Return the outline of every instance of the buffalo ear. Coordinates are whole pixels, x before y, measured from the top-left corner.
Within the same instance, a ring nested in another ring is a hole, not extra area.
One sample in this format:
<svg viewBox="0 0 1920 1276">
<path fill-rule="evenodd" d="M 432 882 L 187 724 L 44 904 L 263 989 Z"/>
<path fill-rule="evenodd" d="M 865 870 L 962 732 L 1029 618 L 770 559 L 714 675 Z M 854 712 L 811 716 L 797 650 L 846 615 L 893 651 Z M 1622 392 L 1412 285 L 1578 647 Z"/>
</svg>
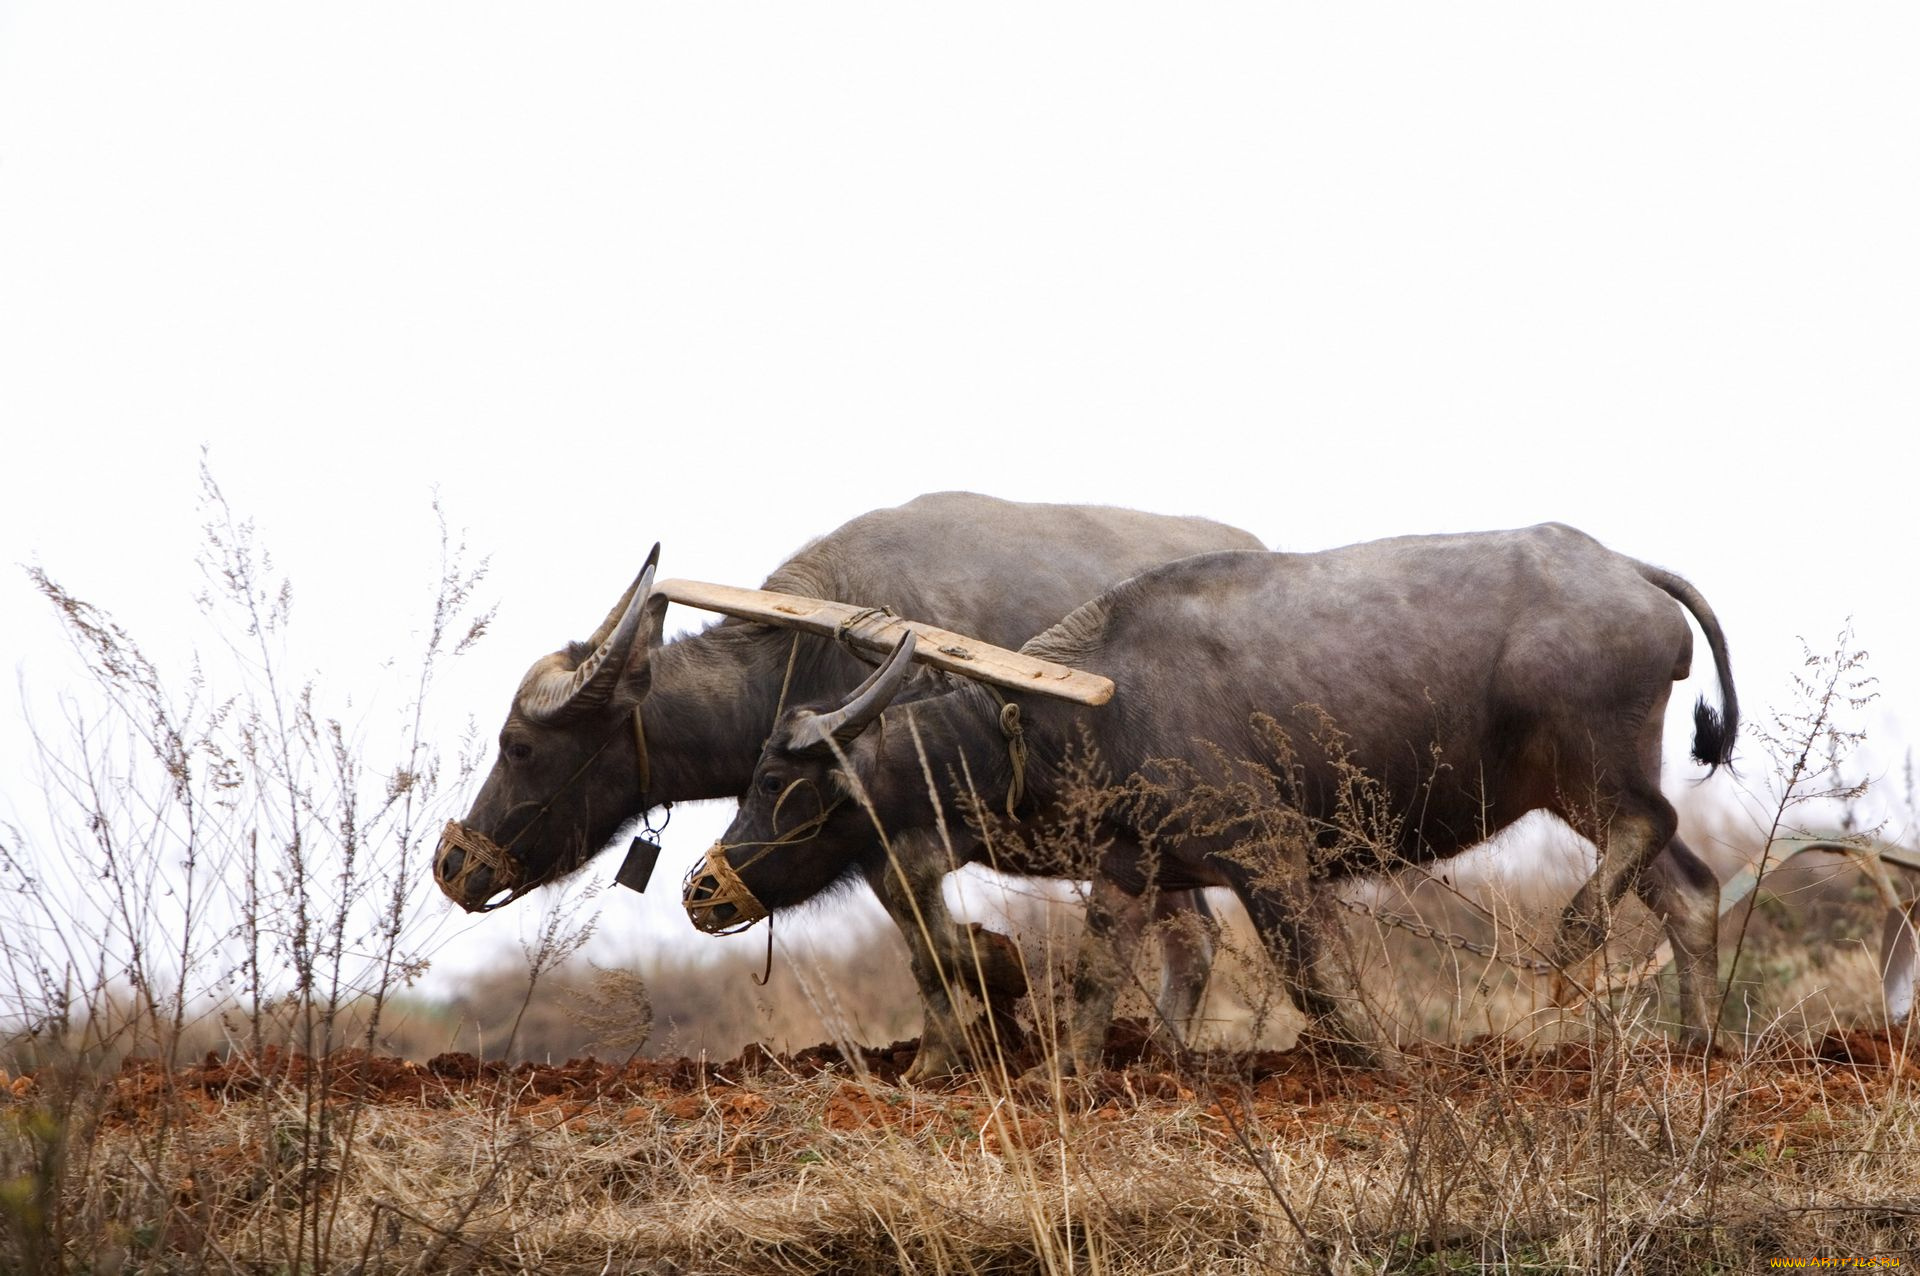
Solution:
<svg viewBox="0 0 1920 1276">
<path fill-rule="evenodd" d="M 590 640 L 590 653 L 575 662 L 567 652 L 556 653 L 536 663 L 525 678 L 516 699 L 516 709 L 531 720 L 562 723 L 600 711 L 621 687 L 632 658 L 657 567 L 659 547 L 656 543 L 639 576 L 624 593 Z"/>
<path fill-rule="evenodd" d="M 644 699 L 651 687 L 651 657 L 655 649 L 661 646 L 665 615 L 670 601 L 666 596 L 657 593 L 649 595 L 643 606 L 637 639 L 630 651 L 624 675 L 626 689 L 637 699 Z"/>
<path fill-rule="evenodd" d="M 670 600 L 664 594 L 651 594 L 646 603 L 642 618 L 641 634 L 644 640 L 643 647 L 648 650 L 661 645 L 665 616 Z"/>
<path fill-rule="evenodd" d="M 826 715 L 810 710 L 802 709 L 795 712 L 783 747 L 785 752 L 797 757 L 831 757 L 833 751 L 829 742 L 831 733 L 821 728 L 821 719 Z"/>
</svg>

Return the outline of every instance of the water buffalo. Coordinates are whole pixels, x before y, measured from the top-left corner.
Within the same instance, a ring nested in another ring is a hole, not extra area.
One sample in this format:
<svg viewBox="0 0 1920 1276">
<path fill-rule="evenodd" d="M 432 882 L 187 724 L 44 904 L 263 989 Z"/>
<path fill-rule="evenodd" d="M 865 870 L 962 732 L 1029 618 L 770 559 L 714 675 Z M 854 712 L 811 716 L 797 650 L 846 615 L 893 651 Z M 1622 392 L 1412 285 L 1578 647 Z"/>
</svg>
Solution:
<svg viewBox="0 0 1920 1276">
<path fill-rule="evenodd" d="M 1728 762 L 1739 715 L 1723 635 L 1707 603 L 1684 579 L 1611 551 L 1572 527 L 1550 524 L 1521 530 L 1390 539 L 1310 554 L 1217 552 L 1163 565 L 1113 588 L 1025 645 L 1028 653 L 1105 674 L 1117 684 L 1111 703 L 1094 710 L 971 684 L 887 709 L 905 675 L 906 643 L 862 691 L 829 710 L 803 706 L 782 714 L 730 830 L 688 879 L 685 902 L 697 925 L 714 930 L 742 910 L 772 910 L 807 899 L 846 873 L 918 857 L 946 863 L 936 827 L 975 795 L 997 796 L 1022 773 L 1026 827 L 1064 816 L 1086 820 L 1086 794 L 1068 779 L 1088 754 L 1120 780 L 1099 810 L 1103 875 L 1127 891 L 1224 885 L 1239 895 L 1316 1034 L 1365 1055 L 1364 1032 L 1339 1014 L 1343 992 L 1319 962 L 1323 924 L 1303 883 L 1454 854 L 1540 808 L 1559 816 L 1601 849 L 1597 870 L 1566 911 L 1551 956 L 1559 964 L 1582 959 L 1601 942 L 1610 907 L 1631 887 L 1660 915 L 1674 944 L 1689 1035 L 1706 1034 L 1716 974 L 1716 879 L 1675 834 L 1676 814 L 1659 789 L 1664 714 L 1672 682 L 1688 674 L 1693 642 L 1685 611 L 1701 625 L 1718 668 L 1721 710 L 1696 706 L 1693 755 L 1710 768 Z M 1093 943 L 1083 957 L 1064 1067 L 1082 1069 L 1096 1061 L 1118 984 Z M 1058 872 L 1050 863 L 1021 863 L 1018 839 L 1000 839 L 998 866 L 1013 871 Z M 1016 705 L 1025 766 L 1010 747 L 1008 704 Z M 1299 818 L 1278 820 L 1262 788 Z M 1096 907 L 1088 917 L 1095 935 L 1112 922 Z"/>
<path fill-rule="evenodd" d="M 780 706 L 837 697 L 859 682 L 869 670 L 834 642 L 731 619 L 674 642 L 660 643 L 666 599 L 649 595 L 650 563 L 589 639 L 543 657 L 524 676 L 499 735 L 499 754 L 464 820 L 451 822 L 435 855 L 435 879 L 454 902 L 471 911 L 494 907 L 578 869 L 634 818 L 663 803 L 740 795 Z M 1018 503 L 951 491 L 865 514 L 806 546 L 771 574 L 766 589 L 878 605 L 1013 648 L 1118 580 L 1167 561 L 1207 550 L 1261 548 L 1257 537 L 1217 522 L 1105 507 Z M 936 984 L 961 961 L 985 960 L 989 984 L 1006 989 L 1022 982 L 1014 953 L 996 937 L 954 927 L 936 890 L 911 899 L 876 872 L 876 891 L 912 942 L 917 975 Z M 1208 953 L 1190 944 L 1171 953 L 1165 996 L 1177 1019 L 1190 1017 L 1205 982 Z M 928 1069 L 949 1064 L 929 1054 Z M 923 677 L 917 691 L 939 686 Z"/>
</svg>

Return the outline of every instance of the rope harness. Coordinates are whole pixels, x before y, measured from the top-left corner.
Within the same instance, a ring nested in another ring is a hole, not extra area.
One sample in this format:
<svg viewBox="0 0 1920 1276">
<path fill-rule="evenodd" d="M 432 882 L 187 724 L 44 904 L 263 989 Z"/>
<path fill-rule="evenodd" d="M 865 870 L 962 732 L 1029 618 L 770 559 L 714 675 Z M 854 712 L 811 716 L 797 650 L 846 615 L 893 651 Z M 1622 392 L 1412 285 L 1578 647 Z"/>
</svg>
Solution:
<svg viewBox="0 0 1920 1276">
<path fill-rule="evenodd" d="M 617 730 L 608 736 L 578 769 L 549 797 L 504 848 L 483 833 L 451 819 L 444 825 L 434 864 L 434 878 L 443 893 L 470 912 L 488 912 L 510 903 L 542 883 L 524 881 L 519 861 L 512 856 L 513 847 L 534 829 L 559 799 L 576 785 L 617 737 Z M 637 768 L 643 802 L 650 786 L 650 763 L 640 705 L 636 704 L 631 713 L 631 725 L 637 753 Z M 508 890 L 507 896 L 490 903 L 470 904 L 466 888 L 475 874 L 483 868 L 490 870 L 492 891 Z M 443 869 L 449 853 L 455 849 L 464 853 L 459 869 L 449 877 Z"/>
<path fill-rule="evenodd" d="M 640 793 L 643 801 L 651 789 L 650 756 L 645 735 L 643 719 L 640 704 L 636 703 L 631 712 L 632 728 L 636 747 L 637 769 L 640 786 Z"/>
<path fill-rule="evenodd" d="M 1025 796 L 1025 778 L 1029 754 L 1019 704 L 1007 700 L 998 689 L 989 684 L 984 684 L 1000 707 L 997 724 L 1006 740 L 1011 772 L 1006 801 L 1006 810 L 1009 820 L 1017 819 L 1016 809 Z"/>
<path fill-rule="evenodd" d="M 717 839 L 689 871 L 683 884 L 683 903 L 695 927 L 708 934 L 725 935 L 741 932 L 771 914 L 739 877 L 739 872 L 752 866 L 778 849 L 815 839 L 835 812 L 848 800 L 844 794 L 823 805 L 817 814 L 770 840 L 729 843 Z M 790 783 L 774 804 L 773 818 L 776 828 L 780 811 L 785 802 L 803 783 L 811 787 L 812 781 L 803 776 Z M 728 851 L 745 847 L 760 848 L 737 867 L 725 858 Z M 721 922 L 716 915 L 727 904 L 737 911 Z"/>
<path fill-rule="evenodd" d="M 469 911 L 485 912 L 507 905 L 539 884 L 524 882 L 520 864 L 511 853 L 515 845 L 533 829 L 559 798 L 572 788 L 612 742 L 612 734 L 596 751 L 542 806 L 505 848 L 483 833 L 451 818 L 444 826 L 435 858 L 434 878 L 443 893 Z M 635 704 L 630 715 L 640 793 L 643 801 L 651 790 L 650 758 L 641 705 Z M 473 905 L 468 903 L 467 888 L 475 873 L 488 869 L 493 890 L 510 892 L 496 902 Z M 800 634 L 796 631 L 789 651 L 774 720 L 783 712 L 797 660 Z M 634 839 L 657 852 L 657 837 L 671 818 L 672 803 L 664 803 L 665 817 L 657 828 L 651 821 L 651 810 L 642 815 L 643 838 Z M 450 851 L 462 852 L 461 868 L 449 877 L 443 869 Z M 643 888 L 645 872 L 631 880 L 635 889 Z M 628 869 L 622 868 L 621 879 L 628 879 Z M 629 861 L 633 861 L 633 848 L 629 849 Z M 886 612 L 883 607 L 869 612 Z M 849 624 L 861 618 L 849 617 Z M 650 861 L 644 866 L 650 874 Z"/>
<path fill-rule="evenodd" d="M 776 728 L 783 713 L 796 663 L 801 633 L 796 630 L 793 636 L 773 719 Z"/>
</svg>

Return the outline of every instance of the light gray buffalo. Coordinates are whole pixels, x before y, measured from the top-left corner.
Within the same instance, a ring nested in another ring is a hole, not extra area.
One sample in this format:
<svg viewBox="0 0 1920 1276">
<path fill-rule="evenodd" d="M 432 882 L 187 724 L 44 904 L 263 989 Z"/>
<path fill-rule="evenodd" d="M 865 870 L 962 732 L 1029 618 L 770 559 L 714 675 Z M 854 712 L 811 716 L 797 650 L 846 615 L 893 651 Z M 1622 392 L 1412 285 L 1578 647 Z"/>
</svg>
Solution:
<svg viewBox="0 0 1920 1276">
<path fill-rule="evenodd" d="M 1158 567 L 1109 590 L 1027 644 L 1025 652 L 1111 677 L 1117 691 L 1101 709 L 969 684 L 887 709 L 905 678 L 912 636 L 855 696 L 782 715 L 730 830 L 686 882 L 686 904 L 697 925 L 717 930 L 742 912 L 795 905 L 855 871 L 873 878 L 888 856 L 935 876 L 949 865 L 936 827 L 982 795 L 996 806 L 1017 771 L 1005 704 L 1017 705 L 1024 748 L 1022 823 L 1085 817 L 1084 756 L 1092 755 L 1119 782 L 1100 814 L 1101 875 L 1128 892 L 1224 885 L 1239 895 L 1309 1022 L 1308 1032 L 1364 1057 L 1368 1033 L 1340 1013 L 1350 994 L 1320 961 L 1324 921 L 1304 883 L 1454 854 L 1539 809 L 1555 814 L 1599 847 L 1598 869 L 1566 910 L 1550 958 L 1564 966 L 1598 946 L 1612 905 L 1631 888 L 1661 917 L 1677 954 L 1682 1012 L 1692 1037 L 1707 1034 L 1716 975 L 1717 880 L 1676 835 L 1676 812 L 1659 790 L 1664 716 L 1672 683 L 1690 671 L 1693 614 L 1718 665 L 1720 709 L 1696 706 L 1693 756 L 1711 769 L 1728 762 L 1739 716 L 1722 629 L 1704 599 L 1682 578 L 1611 551 L 1577 530 L 1553 523 L 1524 530 L 1389 539 L 1312 554 L 1214 552 Z M 1095 1066 L 1118 985 L 1096 939 L 1083 954 L 1064 1068 Z M 997 840 L 999 868 L 1057 874 L 1056 864 L 1019 862 L 1020 839 Z M 1282 794 L 1296 820 L 1276 819 L 1258 791 Z M 1096 907 L 1088 916 L 1095 936 L 1113 921 Z"/>
<path fill-rule="evenodd" d="M 731 619 L 667 644 L 660 641 L 667 599 L 649 594 L 652 561 L 588 639 L 541 658 L 526 673 L 500 731 L 498 756 L 464 820 L 451 822 L 435 855 L 435 879 L 450 898 L 471 912 L 497 906 L 580 868 L 634 818 L 666 802 L 739 796 L 745 790 L 779 706 L 841 696 L 869 671 L 833 641 Z M 865 514 L 804 547 L 766 579 L 768 590 L 876 605 L 1013 648 L 1114 583 L 1166 561 L 1209 550 L 1260 548 L 1252 534 L 1212 521 L 1105 507 L 1017 503 L 951 491 Z M 875 889 L 912 944 L 917 975 L 935 983 L 980 959 L 990 988 L 1016 992 L 1022 980 L 1016 955 L 997 935 L 957 929 L 938 900 L 910 900 L 876 873 Z M 1203 944 L 1174 951 L 1165 983 L 1165 1007 L 1182 1023 L 1196 1007 L 1208 968 Z M 925 677 L 908 694 L 939 686 Z"/>
</svg>

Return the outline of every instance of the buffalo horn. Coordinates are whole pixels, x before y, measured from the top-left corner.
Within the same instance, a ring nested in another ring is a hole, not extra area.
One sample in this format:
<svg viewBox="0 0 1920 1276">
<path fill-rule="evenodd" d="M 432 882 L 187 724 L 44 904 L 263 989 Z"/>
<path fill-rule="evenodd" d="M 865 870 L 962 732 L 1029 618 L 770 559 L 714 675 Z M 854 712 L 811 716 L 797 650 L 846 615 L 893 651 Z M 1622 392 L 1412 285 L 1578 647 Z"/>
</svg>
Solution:
<svg viewBox="0 0 1920 1276">
<path fill-rule="evenodd" d="M 916 641 L 914 631 L 908 629 L 888 659 L 855 690 L 841 707 L 806 719 L 797 729 L 792 747 L 797 752 L 825 749 L 829 740 L 844 749 L 884 711 L 911 672 Z"/>
<path fill-rule="evenodd" d="M 647 570 L 656 566 L 661 546 L 657 541 L 651 550 L 642 572 L 620 597 L 587 641 L 587 645 L 597 649 L 606 641 L 629 611 L 636 596 L 643 600 L 651 589 L 643 590 L 640 583 Z"/>
<path fill-rule="evenodd" d="M 654 578 L 660 546 L 656 543 L 638 577 L 593 635 L 592 652 L 572 671 L 554 667 L 540 674 L 521 694 L 520 711 L 534 721 L 552 721 L 603 706 L 609 700 L 627 665 Z"/>
</svg>

